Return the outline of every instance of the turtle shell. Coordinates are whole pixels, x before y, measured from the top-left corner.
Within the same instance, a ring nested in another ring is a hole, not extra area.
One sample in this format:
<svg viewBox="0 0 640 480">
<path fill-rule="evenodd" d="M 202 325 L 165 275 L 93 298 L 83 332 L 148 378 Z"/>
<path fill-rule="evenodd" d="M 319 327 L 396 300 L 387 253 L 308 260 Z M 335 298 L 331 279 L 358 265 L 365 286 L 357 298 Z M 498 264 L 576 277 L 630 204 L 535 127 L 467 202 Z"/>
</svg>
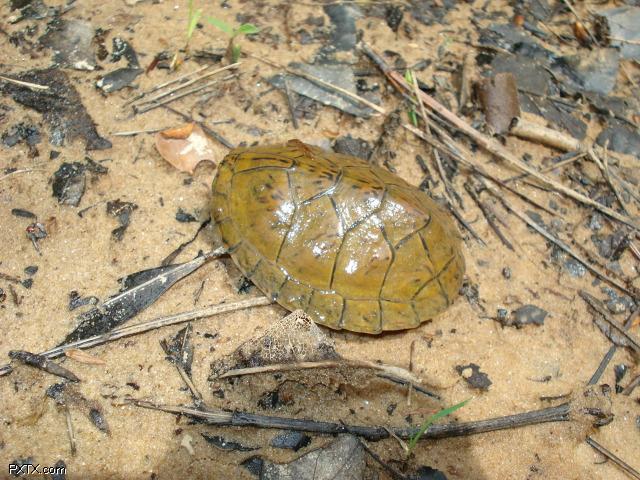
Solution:
<svg viewBox="0 0 640 480">
<path fill-rule="evenodd" d="M 316 322 L 331 328 L 375 334 L 382 331 L 412 328 L 440 313 L 452 304 L 461 286 L 465 267 L 460 238 L 450 217 L 426 194 L 395 175 L 355 157 L 330 152 L 293 140 L 285 144 L 235 149 L 224 158 L 213 183 L 212 220 L 222 242 L 241 271 L 265 294 L 289 310 L 302 309 Z"/>
</svg>

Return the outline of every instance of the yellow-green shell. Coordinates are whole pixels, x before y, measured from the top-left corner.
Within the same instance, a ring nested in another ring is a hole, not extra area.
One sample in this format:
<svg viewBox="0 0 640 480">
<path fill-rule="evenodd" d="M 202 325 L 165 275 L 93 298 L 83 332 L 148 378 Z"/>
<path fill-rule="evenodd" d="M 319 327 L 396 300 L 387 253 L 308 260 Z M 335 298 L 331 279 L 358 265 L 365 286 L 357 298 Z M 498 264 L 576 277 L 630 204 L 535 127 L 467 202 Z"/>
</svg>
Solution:
<svg viewBox="0 0 640 480">
<path fill-rule="evenodd" d="M 303 309 L 318 323 L 332 328 L 376 334 L 382 331 L 412 328 L 442 312 L 453 302 L 460 288 L 464 272 L 464 263 L 459 235 L 449 216 L 426 194 L 385 170 L 351 156 L 332 153 L 293 140 L 286 144 L 235 149 L 223 159 L 213 184 L 212 220 L 224 246 L 228 248 L 236 265 L 259 289 L 289 310 Z"/>
</svg>

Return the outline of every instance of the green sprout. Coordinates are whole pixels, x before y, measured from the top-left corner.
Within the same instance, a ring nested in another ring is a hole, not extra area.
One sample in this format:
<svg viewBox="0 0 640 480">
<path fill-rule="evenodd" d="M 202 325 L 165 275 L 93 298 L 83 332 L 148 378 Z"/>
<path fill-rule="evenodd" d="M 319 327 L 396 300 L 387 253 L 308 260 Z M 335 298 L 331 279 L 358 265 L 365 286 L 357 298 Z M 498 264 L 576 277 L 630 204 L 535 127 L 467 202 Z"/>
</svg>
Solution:
<svg viewBox="0 0 640 480">
<path fill-rule="evenodd" d="M 438 420 L 452 413 L 461 408 L 468 403 L 471 399 L 467 399 L 457 404 L 439 411 L 427 419 L 421 426 L 417 433 L 409 439 L 408 446 L 407 456 L 410 456 L 415 447 L 417 443 L 430 426 Z"/>
<path fill-rule="evenodd" d="M 193 0 L 188 0 L 188 11 L 187 38 L 185 46 L 185 50 L 188 50 L 188 46 L 190 41 L 192 37 L 198 22 L 202 15 L 202 9 L 194 9 Z"/>
<path fill-rule="evenodd" d="M 407 112 L 410 120 L 414 127 L 418 127 L 418 118 L 415 110 L 412 106 Z M 412 70 L 407 69 L 404 74 L 404 78 L 409 85 L 414 85 L 415 81 L 415 76 Z"/>
<path fill-rule="evenodd" d="M 240 57 L 241 51 L 241 47 L 234 43 L 236 37 L 243 35 L 257 34 L 261 30 L 254 25 L 249 23 L 242 24 L 236 28 L 234 28 L 224 21 L 214 17 L 207 17 L 206 21 L 226 34 L 229 38 L 229 42 L 227 50 L 227 54 L 231 63 L 236 63 Z"/>
</svg>

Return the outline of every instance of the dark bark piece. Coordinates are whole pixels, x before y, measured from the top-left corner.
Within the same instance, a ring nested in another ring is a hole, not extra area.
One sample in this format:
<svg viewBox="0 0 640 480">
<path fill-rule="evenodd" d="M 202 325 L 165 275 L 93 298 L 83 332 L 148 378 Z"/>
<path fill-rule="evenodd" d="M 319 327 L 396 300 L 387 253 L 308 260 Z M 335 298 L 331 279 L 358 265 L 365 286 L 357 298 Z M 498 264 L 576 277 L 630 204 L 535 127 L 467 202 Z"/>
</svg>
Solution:
<svg viewBox="0 0 640 480">
<path fill-rule="evenodd" d="M 138 272 L 132 279 L 130 277 L 123 282 L 130 287 L 105 301 L 102 306 L 84 313 L 77 317 L 79 324 L 65 339 L 61 345 L 105 333 L 122 324 L 153 303 L 168 289 L 175 283 L 201 266 L 203 261 L 200 257 L 191 262 L 172 265 L 165 267 Z"/>
<path fill-rule="evenodd" d="M 520 116 L 520 110 L 515 77 L 510 73 L 498 73 L 492 78 L 483 80 L 480 85 L 479 91 L 479 95 L 487 122 L 497 134 L 504 134 L 508 132 L 513 119 Z"/>
<path fill-rule="evenodd" d="M 83 105 L 82 99 L 64 71 L 56 69 L 28 70 L 13 77 L 18 80 L 48 86 L 48 90 L 36 91 L 29 88 L 11 83 L 0 82 L 0 91 L 11 96 L 17 102 L 42 114 L 51 129 L 51 142 L 55 145 L 62 145 L 65 140 L 72 141 L 81 137 L 85 142 L 87 150 L 99 150 L 111 148 L 111 142 L 98 134 L 95 123 Z"/>
</svg>

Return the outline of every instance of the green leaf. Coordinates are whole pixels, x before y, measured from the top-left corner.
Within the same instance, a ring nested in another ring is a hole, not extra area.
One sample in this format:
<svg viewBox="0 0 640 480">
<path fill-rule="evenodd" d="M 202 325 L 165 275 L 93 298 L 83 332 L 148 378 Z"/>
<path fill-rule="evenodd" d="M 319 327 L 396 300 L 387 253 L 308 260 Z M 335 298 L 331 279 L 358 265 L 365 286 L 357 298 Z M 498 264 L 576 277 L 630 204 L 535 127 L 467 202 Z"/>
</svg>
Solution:
<svg viewBox="0 0 640 480">
<path fill-rule="evenodd" d="M 234 32 L 233 28 L 228 24 L 222 20 L 218 19 L 214 17 L 206 17 L 206 21 L 217 28 L 225 33 L 230 36 L 233 36 Z"/>
<path fill-rule="evenodd" d="M 415 81 L 415 77 L 412 70 L 408 69 L 407 69 L 404 74 L 404 78 L 407 82 L 409 85 L 413 85 L 414 81 Z"/>
<path fill-rule="evenodd" d="M 259 32 L 260 28 L 252 24 L 242 24 L 234 31 L 234 35 L 244 35 L 255 34 Z"/>
<path fill-rule="evenodd" d="M 428 429 L 433 423 L 442 418 L 448 415 L 461 408 L 468 403 L 472 399 L 468 399 L 450 407 L 444 409 L 438 412 L 427 419 L 421 426 L 419 430 L 414 437 L 411 438 L 408 445 L 408 454 L 410 455 L 417 443 L 421 437 Z"/>
<path fill-rule="evenodd" d="M 414 127 L 418 127 L 418 120 L 417 115 L 414 109 L 410 109 L 407 113 L 408 113 L 409 118 Z"/>
<path fill-rule="evenodd" d="M 202 14 L 202 9 L 198 9 L 194 11 L 192 9 L 192 2 L 189 2 L 190 6 L 187 33 L 187 39 L 191 38 L 199 20 Z"/>
</svg>

